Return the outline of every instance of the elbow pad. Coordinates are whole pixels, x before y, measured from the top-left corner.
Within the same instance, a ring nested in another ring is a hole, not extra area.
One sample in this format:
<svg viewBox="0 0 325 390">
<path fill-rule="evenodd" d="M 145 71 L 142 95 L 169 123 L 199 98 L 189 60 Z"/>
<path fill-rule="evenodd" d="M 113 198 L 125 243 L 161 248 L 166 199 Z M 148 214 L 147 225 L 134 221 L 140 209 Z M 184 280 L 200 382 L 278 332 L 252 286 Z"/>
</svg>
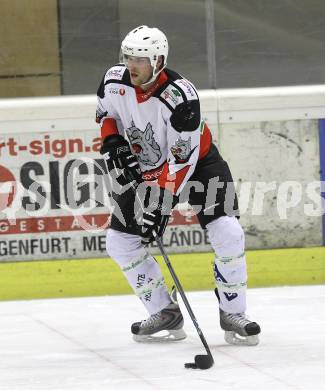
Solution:
<svg viewBox="0 0 325 390">
<path fill-rule="evenodd" d="M 173 113 L 170 118 L 171 125 L 177 132 L 189 131 L 191 132 L 196 130 L 199 127 L 201 118 L 200 117 L 200 104 L 198 100 L 193 100 L 191 101 L 183 102 L 176 107 Z"/>
</svg>

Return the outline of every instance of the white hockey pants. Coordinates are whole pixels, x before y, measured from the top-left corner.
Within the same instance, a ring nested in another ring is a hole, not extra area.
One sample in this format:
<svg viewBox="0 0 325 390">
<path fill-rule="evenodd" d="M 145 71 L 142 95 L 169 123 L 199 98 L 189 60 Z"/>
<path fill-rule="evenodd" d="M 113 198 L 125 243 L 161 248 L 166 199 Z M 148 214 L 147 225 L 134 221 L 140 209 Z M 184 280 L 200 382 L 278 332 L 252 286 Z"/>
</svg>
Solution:
<svg viewBox="0 0 325 390">
<path fill-rule="evenodd" d="M 141 243 L 141 238 L 140 236 L 109 229 L 107 233 L 106 242 L 106 248 L 108 255 L 112 257 L 120 267 L 135 293 L 144 304 L 150 315 L 159 312 L 168 305 L 171 301 L 166 284 L 159 265 L 153 257 Z"/>
</svg>

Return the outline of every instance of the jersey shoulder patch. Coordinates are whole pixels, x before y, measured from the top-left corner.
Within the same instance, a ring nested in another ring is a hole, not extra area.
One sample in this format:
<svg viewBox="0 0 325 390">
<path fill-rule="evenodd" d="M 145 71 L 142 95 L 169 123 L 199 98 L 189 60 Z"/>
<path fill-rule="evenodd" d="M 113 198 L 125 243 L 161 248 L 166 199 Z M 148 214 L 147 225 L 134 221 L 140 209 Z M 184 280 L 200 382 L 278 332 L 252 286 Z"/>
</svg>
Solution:
<svg viewBox="0 0 325 390">
<path fill-rule="evenodd" d="M 160 93 L 159 98 L 172 110 L 174 110 L 177 105 L 184 102 L 184 99 L 180 90 L 172 84 L 168 84 L 166 88 Z"/>
<path fill-rule="evenodd" d="M 187 100 L 198 100 L 198 96 L 197 92 L 195 88 L 191 82 L 184 78 L 181 78 L 176 80 L 175 79 L 174 83 L 185 95 Z"/>
<path fill-rule="evenodd" d="M 106 84 L 110 82 L 111 80 L 122 81 L 126 69 L 125 65 L 119 64 L 117 65 L 116 65 L 107 70 L 107 71 L 104 78 L 104 83 Z"/>
</svg>

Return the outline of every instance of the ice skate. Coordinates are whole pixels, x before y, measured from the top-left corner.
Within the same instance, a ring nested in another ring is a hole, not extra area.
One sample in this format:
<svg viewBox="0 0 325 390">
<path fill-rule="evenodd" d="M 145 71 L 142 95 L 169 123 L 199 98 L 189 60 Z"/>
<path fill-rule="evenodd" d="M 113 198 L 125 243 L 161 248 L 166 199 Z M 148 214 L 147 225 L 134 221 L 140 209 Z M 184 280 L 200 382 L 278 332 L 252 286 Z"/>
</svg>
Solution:
<svg viewBox="0 0 325 390">
<path fill-rule="evenodd" d="M 186 338 L 186 334 L 183 329 L 184 320 L 178 304 L 176 300 L 176 290 L 173 288 L 171 295 L 172 302 L 165 308 L 159 312 L 150 316 L 148 319 L 138 322 L 133 323 L 131 327 L 131 331 L 133 335 L 133 339 L 138 342 L 155 342 L 174 341 L 181 340 Z"/>
<path fill-rule="evenodd" d="M 255 322 L 250 321 L 246 318 L 244 313 L 237 313 L 233 314 L 224 312 L 223 310 L 219 309 L 220 313 L 220 324 L 221 328 L 225 331 L 225 341 L 230 344 L 237 345 L 243 345 L 254 346 L 258 344 L 259 342 L 258 334 L 260 333 L 260 326 Z"/>
</svg>

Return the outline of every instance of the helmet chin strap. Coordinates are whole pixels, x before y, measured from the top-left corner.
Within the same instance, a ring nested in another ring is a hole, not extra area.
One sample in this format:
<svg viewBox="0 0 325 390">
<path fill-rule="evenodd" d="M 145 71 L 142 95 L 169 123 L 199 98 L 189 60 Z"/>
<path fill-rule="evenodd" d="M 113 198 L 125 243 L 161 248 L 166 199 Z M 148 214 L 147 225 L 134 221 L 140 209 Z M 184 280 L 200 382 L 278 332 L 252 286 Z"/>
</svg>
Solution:
<svg viewBox="0 0 325 390">
<path fill-rule="evenodd" d="M 145 83 L 141 84 L 141 88 L 143 86 L 145 87 L 149 85 L 147 84 L 153 83 L 157 78 L 161 72 L 165 67 L 167 65 L 165 65 L 156 73 L 152 72 L 152 75 L 150 79 Z"/>
<path fill-rule="evenodd" d="M 160 72 L 159 72 L 156 74 L 152 73 L 152 75 L 150 79 L 145 83 L 141 84 L 141 87 L 146 87 L 150 84 L 154 82 L 157 78 Z"/>
</svg>

